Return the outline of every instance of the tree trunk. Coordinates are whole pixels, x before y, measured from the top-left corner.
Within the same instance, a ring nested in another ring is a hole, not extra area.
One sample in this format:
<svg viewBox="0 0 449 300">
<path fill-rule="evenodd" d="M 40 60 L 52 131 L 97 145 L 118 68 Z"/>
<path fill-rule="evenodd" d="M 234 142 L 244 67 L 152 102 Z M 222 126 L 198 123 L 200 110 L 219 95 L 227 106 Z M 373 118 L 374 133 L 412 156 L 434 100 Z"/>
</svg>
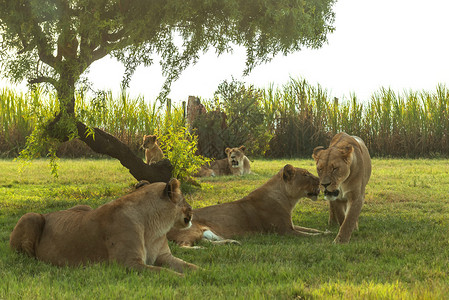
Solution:
<svg viewBox="0 0 449 300">
<path fill-rule="evenodd" d="M 143 162 L 143 160 L 132 152 L 129 147 L 113 136 L 98 128 L 94 128 L 94 135 L 86 136 L 87 125 L 77 121 L 78 134 L 81 140 L 87 144 L 91 149 L 98 153 L 107 155 L 118 159 L 122 165 L 128 169 L 132 176 L 138 180 L 147 180 L 152 183 L 155 182 L 168 182 L 172 176 L 172 172 L 173 168 L 169 160 L 165 159 L 156 163 L 149 165 Z"/>
</svg>

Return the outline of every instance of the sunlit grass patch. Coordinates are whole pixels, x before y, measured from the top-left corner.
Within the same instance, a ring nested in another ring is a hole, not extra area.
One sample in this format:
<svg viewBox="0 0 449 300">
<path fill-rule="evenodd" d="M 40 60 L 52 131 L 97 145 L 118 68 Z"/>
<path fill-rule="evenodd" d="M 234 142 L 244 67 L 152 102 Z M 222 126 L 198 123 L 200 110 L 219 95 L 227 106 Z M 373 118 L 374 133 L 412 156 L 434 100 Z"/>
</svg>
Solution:
<svg viewBox="0 0 449 300">
<path fill-rule="evenodd" d="M 204 249 L 197 250 L 183 249 L 170 242 L 170 248 L 175 256 L 198 265 L 203 269 L 187 273 L 185 278 L 177 278 L 167 273 L 139 273 L 127 270 L 116 264 L 98 264 L 77 268 L 58 268 L 9 251 L 9 235 L 20 216 L 29 211 L 44 213 L 71 207 L 77 204 L 87 204 L 95 208 L 132 190 L 135 179 L 116 160 L 70 160 L 62 159 L 59 178 L 51 177 L 46 160 L 36 160 L 21 175 L 17 173 L 17 162 L 0 159 L 0 277 L 0 298 L 8 299 L 27 298 L 33 299 L 64 298 L 90 299 L 147 298 L 228 299 L 232 298 L 329 299 L 444 299 L 449 292 L 449 202 L 447 195 L 449 160 L 373 159 L 373 173 L 367 188 L 366 200 L 359 219 L 359 230 L 354 232 L 348 245 L 335 245 L 331 244 L 339 228 L 327 226 L 328 203 L 321 197 L 315 202 L 305 198 L 299 201 L 293 213 L 293 222 L 301 226 L 331 230 L 332 234 L 307 238 L 259 234 L 236 238 L 243 244 L 219 246 L 204 242 L 199 243 Z M 187 200 L 194 208 L 237 200 L 265 182 L 287 163 L 304 168 L 316 174 L 314 163 L 311 159 L 255 160 L 252 165 L 255 175 L 206 178 L 198 180 L 204 185 L 200 188 L 191 188 L 185 195 Z"/>
</svg>

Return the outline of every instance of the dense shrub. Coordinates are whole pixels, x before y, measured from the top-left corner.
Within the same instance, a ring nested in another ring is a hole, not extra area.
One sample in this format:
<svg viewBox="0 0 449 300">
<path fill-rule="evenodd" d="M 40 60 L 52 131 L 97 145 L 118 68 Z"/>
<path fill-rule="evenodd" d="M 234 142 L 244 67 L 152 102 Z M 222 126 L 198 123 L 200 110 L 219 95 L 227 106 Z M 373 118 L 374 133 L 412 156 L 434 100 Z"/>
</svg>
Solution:
<svg viewBox="0 0 449 300">
<path fill-rule="evenodd" d="M 209 112 L 198 116 L 194 122 L 193 127 L 200 140 L 200 153 L 217 159 L 225 156 L 225 147 L 238 147 L 242 145 L 246 146 L 248 150 L 248 155 L 263 156 L 268 149 L 268 142 L 272 136 L 271 133 L 271 123 L 268 122 L 269 118 L 264 110 L 264 94 L 262 90 L 257 89 L 252 86 L 247 87 L 241 82 L 234 80 L 230 82 L 225 81 L 219 85 L 213 101 L 206 101 Z"/>
</svg>

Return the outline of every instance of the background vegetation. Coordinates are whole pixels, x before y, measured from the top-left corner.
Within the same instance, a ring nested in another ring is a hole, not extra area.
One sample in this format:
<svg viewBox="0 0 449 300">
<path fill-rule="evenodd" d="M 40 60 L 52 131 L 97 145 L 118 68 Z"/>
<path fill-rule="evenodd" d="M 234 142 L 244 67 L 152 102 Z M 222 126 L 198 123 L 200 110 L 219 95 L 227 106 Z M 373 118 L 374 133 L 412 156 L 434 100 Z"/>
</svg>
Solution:
<svg viewBox="0 0 449 300">
<path fill-rule="evenodd" d="M 208 112 L 220 112 L 204 116 L 196 132 L 219 135 L 225 147 L 246 145 L 251 157 L 309 157 L 314 147 L 321 145 L 326 146 L 335 133 L 342 131 L 359 136 L 366 142 L 372 156 L 383 157 L 449 157 L 449 90 L 443 85 L 439 85 L 435 91 L 407 91 L 401 94 L 388 89 L 382 89 L 372 95 L 370 101 L 361 103 L 354 94 L 347 100 L 332 99 L 321 86 L 312 86 L 304 80 L 292 79 L 281 88 L 259 89 L 234 80 L 220 84 L 213 99 L 201 99 Z M 140 148 L 142 135 L 155 133 L 164 134 L 173 126 L 186 127 L 184 106 L 180 103 L 161 107 L 157 102 L 149 103 L 140 97 L 132 98 L 124 92 L 116 98 L 108 91 L 90 98 L 78 93 L 76 100 L 76 112 L 82 122 L 105 130 L 126 143 L 133 151 L 143 153 Z M 21 94 L 4 88 L 0 93 L 0 157 L 15 157 L 24 147 L 26 138 L 31 132 L 38 119 L 56 113 L 58 103 L 55 96 L 42 93 L 38 90 L 28 94 Z M 93 152 L 80 141 L 74 140 L 59 147 L 58 154 L 65 157 L 93 156 Z M 224 126 L 212 118 L 221 117 L 223 112 L 226 116 Z"/>
<path fill-rule="evenodd" d="M 135 180 L 117 160 L 95 159 L 61 159 L 60 164 L 60 175 L 57 179 L 49 175 L 44 167 L 49 161 L 42 159 L 33 162 L 24 173 L 17 173 L 18 162 L 0 160 L 0 277 L 0 299 L 96 299 L 145 298 L 228 299 L 232 298 L 253 299 L 275 298 L 290 299 L 445 299 L 449 292 L 449 249 L 447 232 L 449 227 L 447 192 L 449 181 L 449 161 L 439 159 L 408 160 L 404 159 L 373 159 L 373 175 L 367 187 L 366 202 L 361 213 L 359 231 L 354 232 L 349 245 L 332 245 L 337 229 L 331 226 L 332 235 L 304 238 L 273 235 L 258 235 L 240 238 L 242 245 L 215 246 L 202 242 L 203 250 L 182 249 L 171 243 L 171 248 L 176 256 L 201 266 L 202 270 L 187 273 L 185 278 L 178 278 L 166 273 L 159 274 L 130 272 L 118 265 L 94 265 L 81 268 L 58 268 L 12 252 L 8 245 L 10 233 L 20 216 L 29 211 L 45 213 L 82 204 L 97 207 L 130 191 Z M 187 200 L 194 208 L 236 200 L 262 184 L 288 163 L 314 171 L 314 161 L 309 159 L 255 160 L 252 165 L 255 175 L 201 179 L 203 188 L 187 190 L 183 187 Z M 321 198 L 316 202 L 306 199 L 300 200 L 293 214 L 294 223 L 323 230 L 327 228 L 328 204 Z"/>
</svg>

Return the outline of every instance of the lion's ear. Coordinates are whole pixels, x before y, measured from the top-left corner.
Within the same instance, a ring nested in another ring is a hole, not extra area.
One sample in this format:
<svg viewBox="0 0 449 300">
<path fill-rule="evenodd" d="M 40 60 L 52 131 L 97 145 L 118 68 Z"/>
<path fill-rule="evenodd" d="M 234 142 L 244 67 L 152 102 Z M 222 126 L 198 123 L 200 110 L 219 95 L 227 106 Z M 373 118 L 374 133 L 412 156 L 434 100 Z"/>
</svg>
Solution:
<svg viewBox="0 0 449 300">
<path fill-rule="evenodd" d="M 318 159 L 318 153 L 323 150 L 324 150 L 324 147 L 323 146 L 319 146 L 315 148 L 314 148 L 312 156 L 315 160 L 316 162 Z"/>
<path fill-rule="evenodd" d="M 240 150 L 244 152 L 246 149 L 247 148 L 243 145 L 239 147 Z"/>
<path fill-rule="evenodd" d="M 157 140 L 157 136 L 156 135 L 152 135 L 151 138 L 152 142 L 155 142 Z"/>
<path fill-rule="evenodd" d="M 230 154 L 228 153 L 232 150 L 230 148 L 226 148 L 225 151 L 226 154 Z"/>
<path fill-rule="evenodd" d="M 176 193 L 180 193 L 180 182 L 176 178 L 172 178 L 167 184 L 164 191 L 167 196 L 169 197 L 172 202 L 176 203 L 176 199 L 175 195 Z"/>
<path fill-rule="evenodd" d="M 342 158 L 347 162 L 354 150 L 353 146 L 352 145 L 348 145 L 339 150 L 342 155 Z"/>
<path fill-rule="evenodd" d="M 290 181 L 294 176 L 296 171 L 294 167 L 292 165 L 288 164 L 284 166 L 283 171 L 283 180 L 286 181 Z"/>
</svg>

